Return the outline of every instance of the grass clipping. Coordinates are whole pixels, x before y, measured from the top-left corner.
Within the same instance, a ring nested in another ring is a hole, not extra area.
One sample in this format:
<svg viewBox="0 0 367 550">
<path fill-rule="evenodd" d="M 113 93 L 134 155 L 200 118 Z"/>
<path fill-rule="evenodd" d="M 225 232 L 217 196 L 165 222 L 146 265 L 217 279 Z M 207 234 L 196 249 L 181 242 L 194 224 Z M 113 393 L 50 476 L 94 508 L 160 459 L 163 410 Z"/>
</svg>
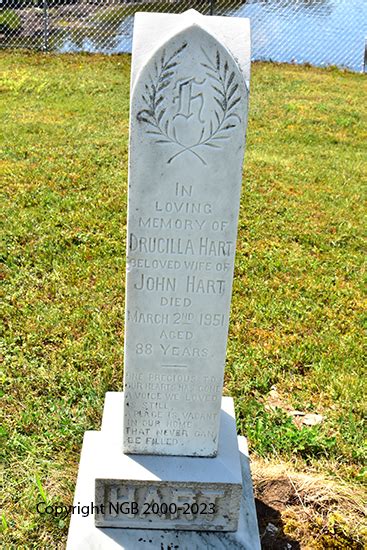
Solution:
<svg viewBox="0 0 367 550">
<path fill-rule="evenodd" d="M 363 490 L 310 472 L 296 472 L 288 463 L 274 464 L 256 459 L 252 464 L 252 471 L 261 540 L 263 549 L 282 548 L 320 549 L 325 548 L 345 549 L 346 548 L 359 550 L 367 547 L 367 512 L 365 494 Z"/>
</svg>

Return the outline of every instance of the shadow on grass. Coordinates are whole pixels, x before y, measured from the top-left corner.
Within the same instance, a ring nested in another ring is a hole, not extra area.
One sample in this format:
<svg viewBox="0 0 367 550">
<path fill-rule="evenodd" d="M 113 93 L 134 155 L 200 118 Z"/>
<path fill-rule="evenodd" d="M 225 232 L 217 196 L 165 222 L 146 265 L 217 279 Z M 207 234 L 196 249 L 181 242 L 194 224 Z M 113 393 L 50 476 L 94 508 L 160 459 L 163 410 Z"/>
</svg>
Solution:
<svg viewBox="0 0 367 550">
<path fill-rule="evenodd" d="M 284 533 L 284 525 L 281 517 L 281 513 L 276 509 L 270 506 L 257 498 L 255 498 L 255 502 L 262 550 L 300 550 L 301 548 L 299 543 Z"/>
</svg>

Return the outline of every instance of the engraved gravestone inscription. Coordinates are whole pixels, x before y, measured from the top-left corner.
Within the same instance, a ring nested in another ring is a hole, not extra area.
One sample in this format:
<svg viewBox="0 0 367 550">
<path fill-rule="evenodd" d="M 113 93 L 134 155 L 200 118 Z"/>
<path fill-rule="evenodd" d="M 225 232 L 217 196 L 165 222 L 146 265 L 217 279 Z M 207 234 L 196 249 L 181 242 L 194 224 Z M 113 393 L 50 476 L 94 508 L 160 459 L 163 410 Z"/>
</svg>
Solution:
<svg viewBox="0 0 367 550">
<path fill-rule="evenodd" d="M 250 21 L 241 18 L 205 17 L 191 9 L 183 14 L 140 13 L 135 16 L 131 87 L 126 292 L 124 392 L 107 392 L 101 430 L 85 432 L 74 504 L 91 502 L 95 520 L 72 514 L 67 550 L 86 548 L 172 548 L 240 548 L 256 550 L 260 547 L 245 438 L 237 437 L 233 399 L 222 394 L 243 161 L 250 71 Z"/>
<path fill-rule="evenodd" d="M 154 520 L 154 528 L 165 528 L 174 526 L 187 530 L 235 530 L 237 525 L 238 513 L 236 506 L 241 491 L 237 487 L 226 484 L 214 484 L 207 483 L 205 487 L 200 483 L 176 483 L 174 487 L 166 484 L 152 482 L 147 488 L 146 482 L 123 483 L 113 480 L 97 483 L 97 490 L 99 506 L 96 516 L 96 524 L 102 526 L 108 525 L 112 526 L 135 528 L 152 528 L 152 516 Z M 101 503 L 103 507 L 103 513 L 101 509 Z"/>
<path fill-rule="evenodd" d="M 202 456 L 215 456 L 218 445 L 218 432 L 232 285 L 248 99 L 248 92 L 244 77 L 234 57 L 215 37 L 196 24 L 190 24 L 157 49 L 136 75 L 132 85 L 131 106 L 125 340 L 124 453 Z"/>
</svg>

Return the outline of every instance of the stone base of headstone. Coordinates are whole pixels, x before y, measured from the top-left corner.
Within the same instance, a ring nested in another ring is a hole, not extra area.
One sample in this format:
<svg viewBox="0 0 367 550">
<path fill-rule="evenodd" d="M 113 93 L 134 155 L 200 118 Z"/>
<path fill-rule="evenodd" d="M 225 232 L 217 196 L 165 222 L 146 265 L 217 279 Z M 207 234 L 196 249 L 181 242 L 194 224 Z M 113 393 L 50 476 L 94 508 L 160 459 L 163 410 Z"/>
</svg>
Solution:
<svg viewBox="0 0 367 550">
<path fill-rule="evenodd" d="M 242 491 L 242 479 L 233 402 L 232 398 L 224 397 L 222 403 L 218 453 L 216 457 L 189 457 L 162 455 L 125 454 L 122 450 L 123 421 L 116 422 L 116 418 L 122 419 L 122 400 L 118 394 L 107 394 L 104 425 L 112 427 L 116 432 L 105 431 L 103 426 L 101 432 L 92 432 L 87 435 L 85 444 L 89 449 L 89 456 L 94 456 L 96 483 L 95 504 L 96 508 L 95 522 L 98 527 L 106 527 L 200 530 L 211 531 L 236 531 L 237 527 Z M 131 429 L 132 437 L 142 439 L 149 436 L 152 430 L 148 427 Z M 165 429 L 163 437 L 166 441 L 170 438 L 173 445 L 175 435 L 183 430 Z"/>
<path fill-rule="evenodd" d="M 71 517 L 67 546 L 67 550 L 77 550 L 158 549 L 177 548 L 181 550 L 204 548 L 258 550 L 260 546 L 246 439 L 236 436 L 232 398 L 223 398 L 222 405 L 218 455 L 214 458 L 131 455 L 124 454 L 121 449 L 123 408 L 123 392 L 107 393 L 101 431 L 90 431 L 85 434 L 81 456 L 74 502 L 75 509 Z M 157 500 L 161 506 L 175 501 L 179 508 L 176 515 L 143 514 L 142 503 Z M 211 501 L 215 506 L 215 515 L 199 514 L 191 505 L 198 502 L 202 512 L 211 512 Z M 134 498 L 137 503 L 139 513 L 132 503 Z"/>
</svg>

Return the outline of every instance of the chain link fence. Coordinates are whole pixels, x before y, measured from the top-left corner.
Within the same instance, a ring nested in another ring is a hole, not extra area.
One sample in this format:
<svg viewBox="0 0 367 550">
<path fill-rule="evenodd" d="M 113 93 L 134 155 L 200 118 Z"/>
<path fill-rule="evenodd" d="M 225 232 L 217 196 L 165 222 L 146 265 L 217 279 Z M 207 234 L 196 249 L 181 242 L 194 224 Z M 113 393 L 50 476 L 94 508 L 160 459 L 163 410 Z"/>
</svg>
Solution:
<svg viewBox="0 0 367 550">
<path fill-rule="evenodd" d="M 206 15 L 225 15 L 247 17 L 251 18 L 252 38 L 252 56 L 254 60 L 267 60 L 324 65 L 336 65 L 360 72 L 366 69 L 365 49 L 367 33 L 367 0 L 201 0 L 196 1 L 160 0 L 141 1 L 131 0 L 0 0 L 0 48 L 22 48 L 60 52 L 85 52 L 114 53 L 131 52 L 134 12 L 139 11 L 153 11 L 177 13 L 193 8 Z"/>
</svg>

